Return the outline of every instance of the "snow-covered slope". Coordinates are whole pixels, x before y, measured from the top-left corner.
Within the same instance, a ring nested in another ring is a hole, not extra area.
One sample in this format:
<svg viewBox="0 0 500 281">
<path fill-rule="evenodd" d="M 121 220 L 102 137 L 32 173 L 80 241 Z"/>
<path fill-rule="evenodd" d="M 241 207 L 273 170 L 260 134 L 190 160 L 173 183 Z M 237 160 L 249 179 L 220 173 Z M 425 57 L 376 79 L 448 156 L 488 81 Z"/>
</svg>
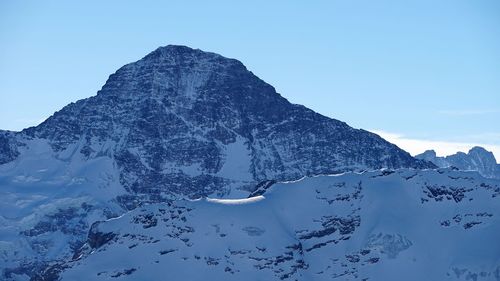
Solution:
<svg viewBox="0 0 500 281">
<path fill-rule="evenodd" d="M 462 170 L 469 170 L 478 171 L 482 176 L 493 178 L 500 178 L 500 166 L 497 162 L 492 152 L 488 151 L 482 147 L 477 147 L 477 146 L 470 149 L 468 153 L 458 152 L 455 154 L 444 157 L 437 157 L 435 150 L 428 150 L 421 154 L 415 156 L 415 158 L 431 162 L 440 167 L 455 167 Z"/>
<path fill-rule="evenodd" d="M 173 280 L 441 280 L 500 280 L 500 181 L 484 178 L 474 172 L 466 172 L 447 169 L 421 171 L 402 169 L 394 172 L 389 170 L 307 178 L 298 181 L 271 185 L 264 193 L 248 199 L 238 200 L 201 199 L 192 201 L 186 200 L 148 205 L 129 212 L 118 218 L 94 224 L 89 234 L 87 243 L 70 262 L 56 265 L 50 269 L 60 273 L 63 280 L 157 280 L 161 276 Z"/>
<path fill-rule="evenodd" d="M 117 196 L 128 193 L 119 183 L 119 174 L 111 158 L 103 157 L 90 160 L 82 158 L 79 154 L 61 153 L 56 157 L 47 141 L 36 139 L 25 141 L 25 145 L 19 148 L 20 158 L 0 166 L 0 280 L 34 280 L 53 280 L 41 274 L 51 261 L 70 259 L 75 251 L 85 243 L 89 228 L 93 222 L 121 215 L 125 211 L 116 200 Z M 8 278 L 12 276 L 23 276 L 23 278 Z"/>
</svg>

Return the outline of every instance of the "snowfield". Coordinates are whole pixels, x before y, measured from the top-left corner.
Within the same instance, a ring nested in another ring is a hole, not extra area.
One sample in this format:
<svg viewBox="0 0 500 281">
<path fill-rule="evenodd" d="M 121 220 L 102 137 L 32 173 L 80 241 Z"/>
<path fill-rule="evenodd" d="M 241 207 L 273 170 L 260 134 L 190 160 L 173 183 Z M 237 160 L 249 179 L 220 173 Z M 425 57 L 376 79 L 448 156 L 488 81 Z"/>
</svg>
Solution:
<svg viewBox="0 0 500 281">
<path fill-rule="evenodd" d="M 266 198 L 263 196 L 256 196 L 254 197 L 247 198 L 241 199 L 223 199 L 207 198 L 206 201 L 209 202 L 220 204 L 230 205 L 234 205 L 247 204 L 260 201 Z"/>
<path fill-rule="evenodd" d="M 318 176 L 294 182 L 273 184 L 262 196 L 239 200 L 224 200 L 212 199 L 192 201 L 184 200 L 166 204 L 152 204 L 132 211 L 119 218 L 95 224 L 78 258 L 58 266 L 62 271 L 62 280 L 157 280 L 161 276 L 168 276 L 168 280 L 437 280 L 500 280 L 500 181 L 483 178 L 474 172 L 464 172 L 447 169 L 419 171 L 408 169 L 390 170 L 361 173 L 348 173 L 338 176 Z"/>
</svg>

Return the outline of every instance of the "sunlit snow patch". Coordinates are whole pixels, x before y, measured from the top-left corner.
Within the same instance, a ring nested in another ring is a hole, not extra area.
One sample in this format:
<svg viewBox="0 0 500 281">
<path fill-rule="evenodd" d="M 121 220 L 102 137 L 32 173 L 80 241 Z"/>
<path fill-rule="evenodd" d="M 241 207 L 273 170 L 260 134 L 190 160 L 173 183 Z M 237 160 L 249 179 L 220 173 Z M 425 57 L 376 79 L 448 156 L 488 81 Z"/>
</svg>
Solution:
<svg viewBox="0 0 500 281">
<path fill-rule="evenodd" d="M 240 199 L 224 199 L 206 198 L 207 202 L 215 203 L 219 204 L 232 205 L 236 205 L 247 204 L 257 202 L 262 200 L 266 198 L 265 197 L 260 195 L 255 197 Z"/>
</svg>

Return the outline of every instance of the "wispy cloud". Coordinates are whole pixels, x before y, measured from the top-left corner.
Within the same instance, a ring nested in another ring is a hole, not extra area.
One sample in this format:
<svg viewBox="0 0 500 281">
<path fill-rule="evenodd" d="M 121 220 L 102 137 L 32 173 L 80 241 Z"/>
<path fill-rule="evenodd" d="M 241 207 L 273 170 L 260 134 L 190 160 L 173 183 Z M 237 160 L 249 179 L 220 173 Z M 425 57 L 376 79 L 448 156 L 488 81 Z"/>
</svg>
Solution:
<svg viewBox="0 0 500 281">
<path fill-rule="evenodd" d="M 441 141 L 410 138 L 398 133 L 387 132 L 382 130 L 370 130 L 370 131 L 379 135 L 383 138 L 392 143 L 409 152 L 410 154 L 415 155 L 431 149 L 435 150 L 438 156 L 444 156 L 453 154 L 459 151 L 468 152 L 473 146 L 481 146 L 490 151 L 494 154 L 497 161 L 500 160 L 500 145 L 479 143 L 465 142 Z"/>
<path fill-rule="evenodd" d="M 482 110 L 439 110 L 438 113 L 443 115 L 454 116 L 463 116 L 480 115 L 484 115 L 488 114 L 499 113 L 500 111 L 500 110 L 484 109 Z"/>
<path fill-rule="evenodd" d="M 490 144 L 500 144 L 500 132 L 485 132 L 487 133 L 471 134 L 467 134 L 450 138 L 449 141 L 454 142 L 472 143 L 474 142 Z"/>
</svg>

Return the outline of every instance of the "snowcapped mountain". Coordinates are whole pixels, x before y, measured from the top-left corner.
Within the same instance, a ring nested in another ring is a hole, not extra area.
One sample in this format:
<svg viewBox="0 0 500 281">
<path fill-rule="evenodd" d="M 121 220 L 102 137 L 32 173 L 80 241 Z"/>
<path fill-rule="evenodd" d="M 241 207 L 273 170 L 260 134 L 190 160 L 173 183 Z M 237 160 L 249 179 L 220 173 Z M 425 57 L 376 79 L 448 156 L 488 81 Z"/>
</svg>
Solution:
<svg viewBox="0 0 500 281">
<path fill-rule="evenodd" d="M 482 147 L 477 146 L 470 149 L 468 153 L 458 152 L 455 154 L 444 157 L 437 157 L 435 150 L 428 150 L 421 154 L 415 156 L 415 158 L 431 162 L 440 167 L 455 167 L 462 170 L 472 170 L 477 171 L 483 176 L 491 178 L 500 178 L 500 166 L 497 162 L 492 152 L 488 151 Z"/>
<path fill-rule="evenodd" d="M 409 154 L 372 133 L 351 128 L 347 124 L 318 114 L 300 105 L 291 104 L 276 92 L 274 88 L 254 75 L 239 61 L 182 46 L 169 46 L 159 48 L 138 61 L 124 66 L 111 76 L 96 96 L 66 106 L 37 127 L 27 129 L 16 135 L 21 139 L 45 139 L 57 157 L 62 154 L 69 154 L 70 161 L 76 157 L 88 160 L 104 157 L 112 158 L 120 171 L 120 182 L 139 201 L 160 201 L 180 194 L 192 198 L 214 194 L 228 196 L 241 190 L 251 189 L 256 183 L 266 180 L 284 180 L 297 179 L 305 175 L 329 174 L 344 171 L 369 169 L 410 167 L 419 168 L 430 167 L 430 164 L 414 159 Z M 126 204 L 135 205 L 135 200 L 127 200 Z M 12 159 L 15 154 L 9 153 L 6 159 Z"/>
<path fill-rule="evenodd" d="M 496 230 L 498 182 L 470 172 L 442 170 L 421 170 L 437 168 L 433 163 L 417 159 L 373 133 L 351 128 L 345 123 L 318 114 L 302 106 L 290 103 L 236 60 L 182 46 L 168 46 L 157 49 L 139 61 L 124 66 L 111 76 L 97 95 L 68 105 L 39 125 L 19 132 L 0 131 L 0 274 L 2 280 L 89 280 L 114 278 L 140 280 L 167 269 L 176 281 L 205 271 L 210 279 L 320 280 L 335 277 L 362 280 L 363 276 L 389 276 L 382 273 L 395 264 L 413 270 L 433 266 L 422 259 L 433 248 L 421 245 L 429 242 L 416 227 L 437 232 L 434 243 L 464 242 L 466 237 L 486 241 Z M 429 276 L 441 276 L 442 271 L 458 278 L 482 274 L 484 280 L 494 280 L 498 257 L 493 254 L 477 255 L 477 262 L 461 259 L 460 251 L 468 255 L 470 248 L 446 244 L 457 257 L 457 261 L 437 258 Z M 418 220 L 416 225 L 394 223 L 395 218 Z M 438 213 L 450 226 L 433 225 Z M 400 259 L 400 246 L 415 260 Z M 390 213 L 386 204 L 396 207 L 402 218 Z M 392 170 L 356 173 L 384 168 Z M 482 244 L 472 243 L 470 247 L 483 248 Z M 341 176 L 320 176 L 350 172 Z M 491 250 L 499 249 L 493 240 Z M 454 238 L 446 241 L 444 233 Z"/>
</svg>

